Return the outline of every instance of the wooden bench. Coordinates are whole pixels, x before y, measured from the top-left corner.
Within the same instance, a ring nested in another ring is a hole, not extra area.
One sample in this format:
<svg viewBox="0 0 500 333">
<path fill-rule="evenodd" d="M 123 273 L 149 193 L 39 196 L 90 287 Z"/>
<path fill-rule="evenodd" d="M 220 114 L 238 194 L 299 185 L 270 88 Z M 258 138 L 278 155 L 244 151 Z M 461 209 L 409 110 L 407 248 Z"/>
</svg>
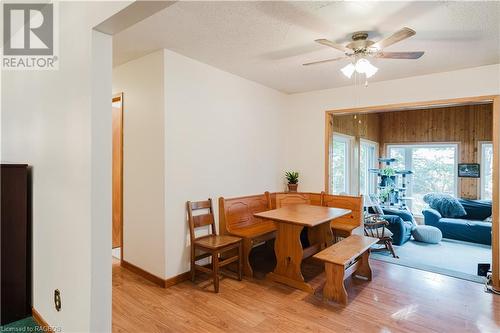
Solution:
<svg viewBox="0 0 500 333">
<path fill-rule="evenodd" d="M 332 229 L 335 241 L 336 241 L 341 237 L 345 238 L 353 234 L 364 235 L 363 226 L 363 196 L 334 195 L 326 194 L 322 191 L 322 205 L 329 207 L 342 208 L 351 210 L 351 214 L 345 216 L 332 221 Z"/>
<path fill-rule="evenodd" d="M 314 255 L 315 258 L 324 262 L 325 264 L 326 282 L 323 291 L 323 298 L 329 300 L 337 301 L 343 304 L 347 304 L 347 293 L 344 284 L 344 280 L 351 275 L 364 277 L 368 280 L 371 280 L 372 274 L 369 262 L 369 251 L 370 247 L 377 243 L 379 239 L 358 235 L 352 235 L 329 247 Z"/>
<path fill-rule="evenodd" d="M 275 238 L 276 227 L 273 221 L 253 217 L 255 213 L 266 211 L 271 209 L 271 196 L 268 191 L 263 194 L 227 199 L 223 197 L 219 198 L 219 228 L 221 234 L 227 234 L 237 236 L 243 238 L 243 271 L 246 276 L 253 277 L 253 270 L 250 263 L 249 256 L 254 244 L 260 243 Z"/>
</svg>

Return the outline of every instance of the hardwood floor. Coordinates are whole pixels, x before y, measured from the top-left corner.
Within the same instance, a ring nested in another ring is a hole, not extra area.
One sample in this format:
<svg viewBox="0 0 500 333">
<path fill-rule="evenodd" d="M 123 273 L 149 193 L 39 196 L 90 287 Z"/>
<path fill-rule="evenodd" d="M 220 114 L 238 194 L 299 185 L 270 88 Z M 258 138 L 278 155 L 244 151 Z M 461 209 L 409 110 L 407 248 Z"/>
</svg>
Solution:
<svg viewBox="0 0 500 333">
<path fill-rule="evenodd" d="M 346 287 L 350 298 L 346 307 L 333 303 L 323 303 L 320 290 L 314 295 L 263 279 L 245 279 L 241 282 L 228 278 L 221 279 L 220 294 L 214 294 L 210 277 L 201 275 L 193 285 L 189 280 L 165 290 L 119 266 L 118 260 L 113 263 L 113 332 L 385 332 L 500 332 L 500 297 L 484 293 L 482 285 L 441 275 L 416 270 L 371 259 L 374 280 L 368 283 L 360 280 L 347 280 Z M 305 262 L 307 272 L 320 273 L 308 281 L 317 288 L 325 280 L 320 264 L 308 258 Z"/>
</svg>

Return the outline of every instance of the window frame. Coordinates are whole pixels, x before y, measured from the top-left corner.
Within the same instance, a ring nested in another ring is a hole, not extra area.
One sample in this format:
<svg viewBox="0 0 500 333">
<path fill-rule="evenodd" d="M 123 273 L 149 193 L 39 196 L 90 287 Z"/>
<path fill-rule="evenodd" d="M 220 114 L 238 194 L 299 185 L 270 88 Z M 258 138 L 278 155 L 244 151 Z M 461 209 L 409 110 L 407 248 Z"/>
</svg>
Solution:
<svg viewBox="0 0 500 333">
<path fill-rule="evenodd" d="M 352 186 L 352 170 L 351 166 L 353 163 L 354 155 L 352 151 L 354 144 L 355 138 L 356 137 L 336 132 L 333 132 L 331 141 L 332 143 L 332 149 L 330 153 L 330 183 L 329 190 L 330 194 L 333 194 L 334 187 L 333 180 L 333 144 L 336 139 L 341 139 L 337 141 L 346 142 L 346 156 L 344 164 L 345 176 L 346 182 L 345 180 L 344 192 L 349 194 L 351 190 Z"/>
<path fill-rule="evenodd" d="M 492 198 L 488 199 L 484 199 L 485 179 L 484 175 L 486 174 L 484 167 L 484 164 L 482 163 L 483 159 L 483 147 L 487 145 L 489 145 L 493 148 L 493 142 L 491 141 L 478 141 L 478 151 L 477 158 L 478 162 L 480 165 L 480 185 L 478 188 L 478 194 L 477 192 L 478 197 L 482 200 L 492 200 Z M 491 174 L 493 175 L 493 170 Z M 493 178 L 491 181 L 493 182 Z"/>
<path fill-rule="evenodd" d="M 454 179 L 454 196 L 458 198 L 459 194 L 460 187 L 458 173 L 458 165 L 460 162 L 460 142 L 419 142 L 415 143 L 388 143 L 385 148 L 386 156 L 390 157 L 390 148 L 405 148 L 405 159 L 404 163 L 406 169 L 412 170 L 413 168 L 411 149 L 418 148 L 429 148 L 433 147 L 437 148 L 442 147 L 448 147 L 452 146 L 455 148 Z M 413 179 L 411 179 L 410 185 L 408 189 L 407 195 L 412 197 L 413 193 Z M 422 214 L 416 213 L 412 213 L 416 216 L 422 216 Z M 408 205 L 411 211 L 411 201 Z"/>
<path fill-rule="evenodd" d="M 360 140 L 360 156 L 359 160 L 361 165 L 361 154 L 362 146 L 363 144 L 371 146 L 374 148 L 374 165 L 367 170 L 368 175 L 370 174 L 369 170 L 370 168 L 374 168 L 375 169 L 379 167 L 379 161 L 378 163 L 379 153 L 379 147 L 380 147 L 379 143 L 374 141 L 362 138 Z M 377 175 L 376 177 L 374 173 L 374 176 L 371 183 L 368 188 L 368 194 L 370 191 L 370 185 L 373 186 L 373 190 L 376 191 L 377 187 Z M 359 194 L 363 194 L 361 190 L 361 186 L 359 181 Z M 359 172 L 361 176 L 361 168 Z M 369 175 L 368 178 L 369 180 Z"/>
</svg>

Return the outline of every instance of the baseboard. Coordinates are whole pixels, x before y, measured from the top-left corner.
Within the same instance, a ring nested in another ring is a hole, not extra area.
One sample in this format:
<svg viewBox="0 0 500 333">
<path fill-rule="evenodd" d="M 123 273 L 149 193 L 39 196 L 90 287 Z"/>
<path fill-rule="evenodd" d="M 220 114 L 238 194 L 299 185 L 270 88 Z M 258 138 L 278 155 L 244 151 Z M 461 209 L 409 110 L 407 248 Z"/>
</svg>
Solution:
<svg viewBox="0 0 500 333">
<path fill-rule="evenodd" d="M 166 284 L 165 280 L 142 269 L 124 260 L 122 260 L 120 265 L 125 268 L 142 277 L 163 288 L 165 288 Z"/>
<path fill-rule="evenodd" d="M 167 288 L 182 282 L 190 279 L 190 271 L 187 271 L 176 276 L 169 278 L 165 280 L 165 288 Z"/>
<path fill-rule="evenodd" d="M 43 318 L 38 311 L 35 310 L 35 308 L 32 308 L 32 316 L 35 322 L 41 327 L 43 332 L 55 333 L 55 332 L 54 328 L 47 323 Z"/>
</svg>

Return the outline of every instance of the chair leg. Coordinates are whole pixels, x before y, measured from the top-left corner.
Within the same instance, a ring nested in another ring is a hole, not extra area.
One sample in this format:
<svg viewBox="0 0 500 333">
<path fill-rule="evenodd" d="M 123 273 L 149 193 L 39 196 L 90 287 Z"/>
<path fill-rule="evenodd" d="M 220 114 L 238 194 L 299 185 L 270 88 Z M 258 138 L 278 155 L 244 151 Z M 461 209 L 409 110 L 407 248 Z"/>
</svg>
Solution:
<svg viewBox="0 0 500 333">
<path fill-rule="evenodd" d="M 392 244 L 392 241 L 389 241 L 389 240 L 385 242 L 386 244 L 386 246 L 391 253 L 394 258 L 399 258 L 396 254 Z"/>
<path fill-rule="evenodd" d="M 219 261 L 218 252 L 214 252 L 213 254 L 212 252 L 212 266 L 213 270 L 214 288 L 215 292 L 218 293 L 219 291 Z"/>
<path fill-rule="evenodd" d="M 195 282 L 195 271 L 196 273 L 195 266 L 195 251 L 193 247 L 191 250 L 191 264 L 190 268 L 191 278 L 192 282 Z"/>
<path fill-rule="evenodd" d="M 238 248 L 238 280 L 240 281 L 242 280 L 243 266 L 243 255 L 242 242 L 240 242 Z"/>
</svg>

